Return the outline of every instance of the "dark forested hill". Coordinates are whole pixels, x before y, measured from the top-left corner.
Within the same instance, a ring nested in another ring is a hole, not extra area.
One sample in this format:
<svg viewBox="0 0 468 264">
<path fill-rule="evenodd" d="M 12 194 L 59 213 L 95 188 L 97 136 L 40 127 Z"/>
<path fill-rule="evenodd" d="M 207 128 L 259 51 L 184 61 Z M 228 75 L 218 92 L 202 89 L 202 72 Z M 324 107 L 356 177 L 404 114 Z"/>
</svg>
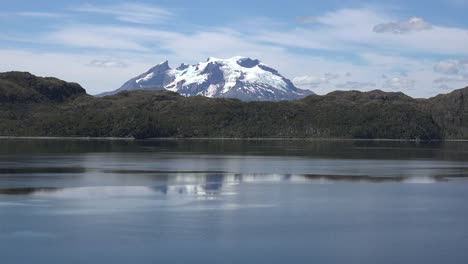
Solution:
<svg viewBox="0 0 468 264">
<path fill-rule="evenodd" d="M 78 95 L 85 95 L 86 91 L 79 84 L 66 82 L 55 78 L 40 78 L 26 72 L 7 72 L 5 73 L 0 73 L 0 102 L 5 103 L 40 102 L 44 102 L 48 101 L 53 102 L 61 102 Z"/>
<path fill-rule="evenodd" d="M 448 94 L 439 95 L 426 101 L 424 105 L 425 111 L 430 113 L 436 123 L 442 128 L 443 136 L 445 138 L 468 139 L 468 87 L 451 92 Z"/>
<path fill-rule="evenodd" d="M 454 138 L 468 138 L 468 108 L 464 100 L 468 94 L 468 88 L 429 99 L 414 99 L 401 93 L 342 91 L 334 92 L 324 96 L 313 95 L 300 100 L 273 102 L 244 102 L 234 99 L 217 99 L 198 96 L 192 97 L 184 97 L 172 92 L 164 91 L 140 91 L 122 92 L 116 95 L 98 98 L 90 96 L 77 84 L 69 83 L 52 78 L 40 78 L 27 73 L 0 73 L 0 136 L 60 136 L 127 137 L 145 138 L 154 137 L 239 137 L 244 138 L 263 137 L 339 138 L 435 139 Z"/>
</svg>

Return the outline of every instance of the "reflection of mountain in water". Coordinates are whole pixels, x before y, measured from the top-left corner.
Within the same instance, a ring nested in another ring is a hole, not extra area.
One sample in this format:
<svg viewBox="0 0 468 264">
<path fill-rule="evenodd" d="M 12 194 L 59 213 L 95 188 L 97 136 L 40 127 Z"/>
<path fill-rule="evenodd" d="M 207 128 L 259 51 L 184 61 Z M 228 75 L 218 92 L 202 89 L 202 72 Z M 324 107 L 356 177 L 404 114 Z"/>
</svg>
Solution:
<svg viewBox="0 0 468 264">
<path fill-rule="evenodd" d="M 232 186 L 243 183 L 276 182 L 295 181 L 299 180 L 304 181 L 308 181 L 306 177 L 299 175 L 293 175 L 287 174 L 283 175 L 245 174 L 215 173 L 208 173 L 206 174 L 178 174 L 167 177 L 167 184 L 163 186 L 152 187 L 157 191 L 159 191 L 167 195 L 176 194 L 208 195 L 225 194 L 233 193 Z"/>
<path fill-rule="evenodd" d="M 341 182 L 389 183 L 432 183 L 449 180 L 444 177 L 383 177 L 361 176 L 319 175 L 267 174 L 243 174 L 221 173 L 216 173 L 175 173 L 169 175 L 165 173 L 154 175 L 152 178 L 156 180 L 154 185 L 141 187 L 135 186 L 108 186 L 68 188 L 46 187 L 34 187 L 6 188 L 0 189 L 0 195 L 27 195 L 56 196 L 57 193 L 64 194 L 57 196 L 68 197 L 78 197 L 86 195 L 92 197 L 96 195 L 107 196 L 123 195 L 134 196 L 161 194 L 166 195 L 197 195 L 204 196 L 230 194 L 234 194 L 233 187 L 239 184 L 278 183 L 282 182 L 293 183 L 314 183 L 321 184 Z"/>
</svg>

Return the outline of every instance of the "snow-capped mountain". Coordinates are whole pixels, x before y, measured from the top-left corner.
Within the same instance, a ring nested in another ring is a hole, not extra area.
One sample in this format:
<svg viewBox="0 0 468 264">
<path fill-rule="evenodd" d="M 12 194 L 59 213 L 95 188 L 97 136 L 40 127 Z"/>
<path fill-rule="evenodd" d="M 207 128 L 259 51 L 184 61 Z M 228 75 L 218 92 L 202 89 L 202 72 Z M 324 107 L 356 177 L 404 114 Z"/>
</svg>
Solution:
<svg viewBox="0 0 468 264">
<path fill-rule="evenodd" d="M 114 94 L 126 90 L 166 90 L 173 91 L 185 96 L 194 96 L 199 95 L 209 97 L 219 97 L 236 98 L 249 101 L 256 100 L 289 100 L 301 98 L 305 96 L 313 94 L 313 91 L 298 89 L 292 82 L 281 75 L 275 70 L 262 63 L 258 60 L 242 57 L 234 57 L 229 59 L 208 58 L 206 62 L 199 63 L 195 65 L 191 65 L 183 64 L 174 69 L 170 68 L 167 61 L 157 65 L 146 72 L 128 81 L 120 88 L 112 92 L 101 94 L 101 96 Z"/>
</svg>

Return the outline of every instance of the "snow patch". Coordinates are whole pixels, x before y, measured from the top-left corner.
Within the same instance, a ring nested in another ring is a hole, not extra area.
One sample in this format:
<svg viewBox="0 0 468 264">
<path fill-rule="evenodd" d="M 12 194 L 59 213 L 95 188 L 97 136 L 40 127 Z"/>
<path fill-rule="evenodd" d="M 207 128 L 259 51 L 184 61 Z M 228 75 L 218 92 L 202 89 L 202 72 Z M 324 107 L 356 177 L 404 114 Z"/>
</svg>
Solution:
<svg viewBox="0 0 468 264">
<path fill-rule="evenodd" d="M 138 83 L 138 84 L 143 81 L 147 81 L 154 77 L 154 72 L 152 72 L 150 73 L 144 77 L 137 80 L 136 79 L 136 83 Z"/>
<path fill-rule="evenodd" d="M 174 81 L 165 84 L 164 88 L 171 91 L 187 94 L 187 91 L 181 91 L 185 88 L 190 89 L 199 85 L 204 85 L 205 89 L 203 92 L 197 91 L 196 93 L 209 97 L 213 97 L 220 94 L 225 94 L 234 89 L 242 88 L 242 92 L 251 94 L 270 95 L 289 93 L 298 94 L 288 81 L 282 76 L 275 71 L 269 71 L 267 66 L 259 61 L 240 56 L 236 56 L 228 59 L 221 59 L 213 57 L 208 58 L 206 62 L 202 62 L 194 65 L 184 65 L 184 67 L 179 67 L 175 69 L 167 69 L 164 73 Z M 140 87 L 144 87 L 146 82 L 151 83 L 151 79 L 158 77 L 154 71 L 135 81 Z M 241 61 L 250 61 L 253 63 L 242 64 Z"/>
<path fill-rule="evenodd" d="M 213 85 L 213 84 L 209 86 L 206 92 L 205 96 L 210 97 L 215 97 L 213 96 L 217 93 L 218 87 L 217 85 Z"/>
</svg>

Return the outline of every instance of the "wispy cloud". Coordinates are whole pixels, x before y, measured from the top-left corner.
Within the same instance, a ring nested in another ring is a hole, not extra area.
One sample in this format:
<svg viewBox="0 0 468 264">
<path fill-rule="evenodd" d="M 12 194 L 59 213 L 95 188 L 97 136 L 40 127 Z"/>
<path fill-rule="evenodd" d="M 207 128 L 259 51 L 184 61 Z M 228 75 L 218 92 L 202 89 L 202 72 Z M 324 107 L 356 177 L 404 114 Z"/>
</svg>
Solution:
<svg viewBox="0 0 468 264">
<path fill-rule="evenodd" d="M 181 48 L 200 50 L 209 47 L 205 51 L 233 48 L 235 52 L 248 46 L 276 47 L 280 49 L 298 48 L 328 51 L 351 52 L 368 51 L 370 46 L 374 52 L 388 52 L 400 54 L 425 53 L 432 55 L 468 53 L 468 48 L 465 44 L 468 40 L 468 35 L 465 29 L 442 27 L 435 26 L 429 31 L 419 31 L 414 34 L 375 34 L 372 30 L 372 26 L 390 20 L 391 16 L 369 9 L 342 9 L 316 17 L 317 25 L 312 28 L 280 29 L 272 29 L 264 25 L 258 27 L 254 30 L 237 29 L 217 27 L 205 27 L 202 31 L 185 33 L 172 31 L 153 30 L 146 27 L 123 27 L 103 25 L 68 25 L 48 33 L 49 37 L 67 45 L 85 47 L 129 49 L 150 51 L 157 44 L 167 44 L 169 50 Z M 124 4 L 110 7 L 86 5 L 75 9 L 81 12 L 92 12 L 112 15 L 123 21 L 132 21 L 140 23 L 148 23 L 168 19 L 171 13 L 167 10 L 140 4 Z M 213 46 L 209 41 L 222 45 L 221 47 Z M 141 9 L 139 13 L 131 9 Z M 168 39 L 173 42 L 167 43 Z"/>
<path fill-rule="evenodd" d="M 468 82 L 468 76 L 456 76 L 452 77 L 442 77 L 438 78 L 433 81 L 436 84 L 442 84 L 446 83 L 461 82 Z"/>
<path fill-rule="evenodd" d="M 385 33 L 402 34 L 417 31 L 429 30 L 432 29 L 432 25 L 421 18 L 414 17 L 409 19 L 396 22 L 384 23 L 374 26 L 373 31 L 377 33 Z"/>
<path fill-rule="evenodd" d="M 30 11 L 32 12 L 26 11 L 22 11 L 24 12 L 17 12 L 1 13 L 0 11 L 0 18 L 5 18 L 9 19 L 16 18 L 25 19 L 23 18 L 38 19 L 51 19 L 66 18 L 71 16 L 70 14 L 64 13 L 48 12 Z"/>
<path fill-rule="evenodd" d="M 91 61 L 86 65 L 93 67 L 108 68 L 124 68 L 128 66 L 125 62 L 119 60 L 109 59 L 95 59 Z"/>
<path fill-rule="evenodd" d="M 173 13 L 163 8 L 157 6 L 145 4 L 137 3 L 124 3 L 120 4 L 107 6 L 100 6 L 88 4 L 78 7 L 73 8 L 70 10 L 78 12 L 95 13 L 105 15 L 109 15 L 120 21 L 139 24 L 155 24 L 165 22 L 169 17 L 173 16 Z"/>
<path fill-rule="evenodd" d="M 458 76 L 442 77 L 438 78 L 433 81 L 433 85 L 439 89 L 444 90 L 452 90 L 457 88 L 466 87 L 468 83 L 468 75 L 460 75 L 462 76 Z"/>
<path fill-rule="evenodd" d="M 333 80 L 339 79 L 340 75 L 335 73 L 329 72 L 327 72 L 322 76 L 307 75 L 296 77 L 293 79 L 293 83 L 298 86 L 300 86 L 306 88 L 316 88 L 320 86 L 321 85 L 328 84 Z"/>
<path fill-rule="evenodd" d="M 301 87 L 314 88 L 318 87 L 319 85 L 325 82 L 325 80 L 321 77 L 305 75 L 306 76 L 302 76 L 296 77 L 293 79 L 293 83 L 296 85 Z"/>
<path fill-rule="evenodd" d="M 400 91 L 404 91 L 413 89 L 416 83 L 416 81 L 415 80 L 403 77 L 392 77 L 394 78 L 387 79 L 383 85 L 383 88 L 393 90 Z"/>
<path fill-rule="evenodd" d="M 358 89 L 362 89 L 375 88 L 377 84 L 376 83 L 368 82 L 362 82 L 348 81 L 348 82 L 340 84 L 335 85 L 336 88 L 343 89 L 351 89 L 355 90 Z"/>
<path fill-rule="evenodd" d="M 361 9 L 343 9 L 330 12 L 316 18 L 317 22 L 313 27 L 302 27 L 281 31 L 261 31 L 251 38 L 256 40 L 294 48 L 346 52 L 352 52 L 363 50 L 378 52 L 392 52 L 402 54 L 428 54 L 433 55 L 468 54 L 467 36 L 465 28 L 448 27 L 433 25 L 421 18 L 414 18 L 397 22 L 388 23 L 388 21 L 399 21 L 382 10 L 363 8 Z M 383 34 L 389 32 L 397 32 L 409 34 Z M 375 30 L 383 33 L 376 34 Z"/>
<path fill-rule="evenodd" d="M 76 47 L 111 50 L 122 50 L 145 51 L 152 51 L 147 47 L 145 45 L 145 39 L 150 35 L 154 37 L 156 36 L 157 32 L 138 28 L 126 27 L 105 26 L 83 25 L 73 25 L 60 28 L 55 31 L 43 35 L 41 39 L 46 42 L 63 45 L 63 46 Z"/>
<path fill-rule="evenodd" d="M 46 12 L 17 12 L 19 13 L 15 13 L 15 15 L 26 17 L 39 18 L 61 18 L 66 17 L 69 15 L 67 14 L 60 13 Z"/>
<path fill-rule="evenodd" d="M 334 80 L 340 78 L 340 75 L 335 73 L 327 72 L 328 73 L 325 73 L 324 78 L 327 82 L 328 81 Z"/>
<path fill-rule="evenodd" d="M 168 21 L 176 23 L 174 14 L 163 8 L 141 4 L 123 4 L 100 6 L 88 4 L 74 8 L 65 13 L 76 19 L 40 32 L 33 36 L 28 33 L 25 39 L 43 47 L 60 47 L 73 53 L 69 58 L 62 53 L 60 63 L 50 64 L 49 73 L 63 78 L 81 76 L 77 81 L 91 87 L 99 87 L 99 92 L 119 87 L 124 78 L 130 78 L 146 70 L 142 65 L 148 66 L 169 58 L 172 65 L 180 63 L 195 63 L 212 56 L 224 58 L 239 54 L 260 59 L 293 80 L 298 87 L 311 89 L 320 94 L 327 93 L 337 88 L 363 90 L 372 88 L 394 90 L 404 90 L 414 96 L 428 96 L 438 89 L 432 81 L 451 71 L 456 71 L 449 67 L 435 71 L 436 58 L 442 56 L 463 58 L 468 52 L 466 29 L 433 25 L 431 30 L 416 30 L 409 34 L 375 34 L 372 26 L 400 20 L 385 11 L 366 8 L 356 9 L 340 9 L 307 19 L 312 25 L 279 26 L 269 19 L 256 20 L 251 26 L 236 24 L 217 24 L 183 30 L 156 29 L 152 24 Z M 0 66 L 7 70 L 14 65 L 36 65 L 34 60 L 53 61 L 48 59 L 51 55 L 39 56 L 33 52 L 19 53 L 15 56 L 1 56 Z M 106 23 L 94 24 L 82 24 L 83 15 L 102 18 Z M 65 58 L 74 61 L 74 74 L 64 74 L 61 67 L 66 65 Z M 109 78 L 103 81 L 97 74 L 119 75 L 119 79 Z M 464 85 L 462 79 L 455 81 L 446 80 L 449 85 Z M 80 51 L 86 51 L 89 56 L 83 57 Z M 115 20 L 127 22 L 132 24 L 116 23 Z M 130 62 L 134 59 L 142 62 L 137 64 Z M 34 69 L 43 70 L 39 64 Z M 21 34 L 13 35 L 19 37 L 25 37 Z M 408 76 L 400 76 L 401 71 Z M 383 80 L 382 75 L 390 76 Z M 53 72 L 63 73 L 58 75 Z"/>
<path fill-rule="evenodd" d="M 434 71 L 445 74 L 468 74 L 468 59 L 463 59 L 465 60 L 447 60 L 439 61 L 434 67 Z"/>
</svg>

